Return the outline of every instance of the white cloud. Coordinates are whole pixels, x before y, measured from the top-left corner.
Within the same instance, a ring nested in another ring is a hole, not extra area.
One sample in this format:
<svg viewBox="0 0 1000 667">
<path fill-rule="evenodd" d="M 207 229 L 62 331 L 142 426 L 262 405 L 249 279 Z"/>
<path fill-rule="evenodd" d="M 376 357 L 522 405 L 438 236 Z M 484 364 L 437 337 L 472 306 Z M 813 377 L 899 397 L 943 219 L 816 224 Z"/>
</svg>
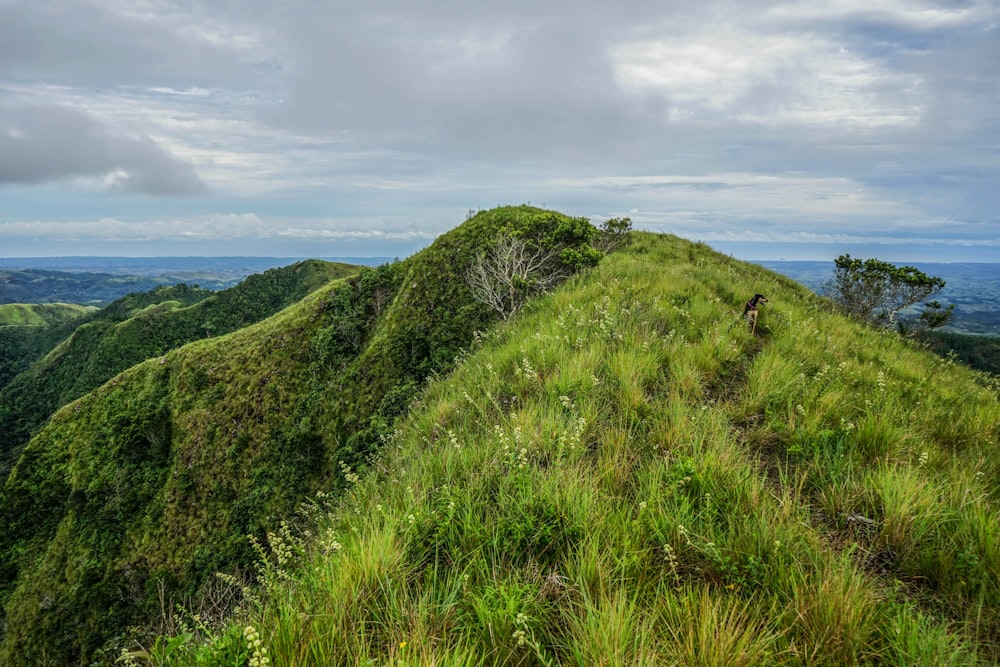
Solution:
<svg viewBox="0 0 1000 667">
<path fill-rule="evenodd" d="M 668 102 L 667 121 L 714 125 L 736 122 L 779 126 L 798 125 L 825 126 L 835 129 L 846 127 L 913 126 L 922 114 L 919 76 L 897 73 L 850 51 L 842 45 L 815 34 L 764 35 L 730 29 L 714 29 L 709 32 L 664 37 L 620 44 L 612 50 L 620 85 L 636 92 L 661 94 Z"/>
<path fill-rule="evenodd" d="M 815 21 L 820 20 L 861 20 L 876 21 L 917 30 L 947 29 L 973 25 L 984 26 L 996 18 L 998 11 L 997 5 L 989 0 L 969 3 L 963 6 L 944 6 L 939 2 L 928 2 L 924 0 L 801 0 L 770 7 L 766 13 L 771 18 Z"/>
<path fill-rule="evenodd" d="M 148 242 L 153 241 L 230 241 L 244 239 L 380 240 L 397 241 L 431 241 L 437 234 L 407 224 L 383 219 L 365 219 L 361 218 L 269 219 L 251 214 L 217 214 L 185 219 L 167 219 L 132 221 L 109 218 L 94 220 L 0 222 L 0 239 L 39 237 L 60 241 Z"/>
</svg>

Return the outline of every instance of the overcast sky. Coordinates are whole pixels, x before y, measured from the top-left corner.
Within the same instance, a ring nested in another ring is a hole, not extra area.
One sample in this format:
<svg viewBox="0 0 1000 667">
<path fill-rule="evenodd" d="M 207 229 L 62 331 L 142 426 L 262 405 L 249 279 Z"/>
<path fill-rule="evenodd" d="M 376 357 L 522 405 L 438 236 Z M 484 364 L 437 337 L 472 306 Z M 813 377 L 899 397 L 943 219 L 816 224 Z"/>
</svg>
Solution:
<svg viewBox="0 0 1000 667">
<path fill-rule="evenodd" d="M 464 220 L 468 211 L 528 202 L 595 219 L 628 215 L 638 228 L 675 233 L 747 259 L 830 259 L 846 251 L 891 261 L 1000 261 L 1000 2 L 948 0 L 653 1 L 473 0 L 0 0 L 0 256 L 135 255 L 406 256 Z"/>
</svg>

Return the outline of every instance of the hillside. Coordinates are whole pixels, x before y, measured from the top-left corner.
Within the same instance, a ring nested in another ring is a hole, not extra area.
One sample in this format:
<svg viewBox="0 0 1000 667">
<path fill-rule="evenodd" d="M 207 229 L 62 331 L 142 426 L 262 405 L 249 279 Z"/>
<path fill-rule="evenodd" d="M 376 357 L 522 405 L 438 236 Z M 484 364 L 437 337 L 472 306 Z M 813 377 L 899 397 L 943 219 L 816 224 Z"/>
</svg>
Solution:
<svg viewBox="0 0 1000 667">
<path fill-rule="evenodd" d="M 10 326 L 27 327 L 46 327 L 71 321 L 95 310 L 95 307 L 82 306 L 74 304 L 58 303 L 34 304 L 23 304 L 13 303 L 0 305 L 0 327 Z"/>
<path fill-rule="evenodd" d="M 0 479 L 4 478 L 30 436 L 61 406 L 87 393 L 129 367 L 191 341 L 230 332 L 258 321 L 294 303 L 331 280 L 358 272 L 357 266 L 310 260 L 248 277 L 237 286 L 216 293 L 182 284 L 157 288 L 149 292 L 124 297 L 87 318 L 67 338 L 0 389 Z M 71 328 L 54 329 L 67 335 Z M 48 332 L 48 338 L 54 343 L 55 332 Z"/>
<path fill-rule="evenodd" d="M 430 384 L 363 474 L 341 470 L 346 493 L 323 496 L 261 540 L 260 583 L 227 626 L 145 642 L 154 664 L 259 664 L 264 654 L 275 665 L 651 665 L 966 665 L 998 663 L 1000 633 L 1000 403 L 987 378 L 936 357 L 891 333 L 867 330 L 830 311 L 826 303 L 787 279 L 676 238 L 642 234 L 633 245 L 529 306 L 518 319 L 494 330 L 451 373 Z M 756 290 L 769 297 L 754 337 L 738 321 L 743 301 Z"/>
<path fill-rule="evenodd" d="M 28 443 L 0 493 L 0 599 L 5 617 L 0 663 L 88 664 L 98 648 L 133 625 L 150 623 L 160 616 L 164 601 L 210 595 L 217 570 L 250 569 L 255 554 L 245 535 L 262 534 L 317 489 L 339 489 L 341 465 L 357 466 L 391 434 L 395 420 L 428 377 L 445 371 L 494 317 L 472 297 L 462 277 L 469 262 L 503 230 L 566 245 L 569 258 L 584 256 L 597 232 L 587 221 L 519 206 L 480 213 L 411 258 L 330 283 L 272 317 L 224 336 L 199 340 L 131 368 L 63 409 Z"/>
<path fill-rule="evenodd" d="M 52 332 L 63 330 L 84 316 L 96 310 L 97 308 L 72 304 L 53 303 L 55 304 L 0 304 L 0 389 L 4 386 L 15 376 L 26 368 L 30 361 L 39 356 L 51 345 L 51 338 L 60 334 Z"/>
</svg>

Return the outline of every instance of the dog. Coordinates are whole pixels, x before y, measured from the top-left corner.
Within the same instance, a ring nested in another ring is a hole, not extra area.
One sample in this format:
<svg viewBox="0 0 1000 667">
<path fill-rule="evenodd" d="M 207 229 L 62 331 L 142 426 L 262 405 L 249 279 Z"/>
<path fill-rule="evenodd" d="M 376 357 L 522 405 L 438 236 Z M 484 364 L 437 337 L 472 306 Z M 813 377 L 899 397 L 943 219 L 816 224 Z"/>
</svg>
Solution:
<svg viewBox="0 0 1000 667">
<path fill-rule="evenodd" d="M 758 315 L 758 309 L 760 305 L 768 303 L 763 294 L 757 293 L 746 303 L 743 314 L 743 318 L 747 320 L 752 335 L 754 334 Z"/>
</svg>

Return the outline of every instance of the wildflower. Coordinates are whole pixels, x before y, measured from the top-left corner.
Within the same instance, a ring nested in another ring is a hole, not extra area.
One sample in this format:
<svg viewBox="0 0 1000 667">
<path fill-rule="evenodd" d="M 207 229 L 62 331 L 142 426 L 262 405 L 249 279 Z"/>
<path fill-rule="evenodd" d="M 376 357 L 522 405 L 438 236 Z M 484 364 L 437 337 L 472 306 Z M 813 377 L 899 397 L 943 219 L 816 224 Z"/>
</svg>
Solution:
<svg viewBox="0 0 1000 667">
<path fill-rule="evenodd" d="M 244 637 L 247 643 L 248 649 L 251 655 L 248 663 L 250 667 L 265 667 L 270 663 L 270 659 L 267 655 L 267 648 L 263 646 L 259 633 L 251 626 L 247 626 L 244 631 Z"/>
<path fill-rule="evenodd" d="M 346 464 L 342 459 L 339 464 L 345 479 L 350 484 L 355 485 L 361 482 L 359 475 L 352 471 L 351 467 Z"/>
</svg>

